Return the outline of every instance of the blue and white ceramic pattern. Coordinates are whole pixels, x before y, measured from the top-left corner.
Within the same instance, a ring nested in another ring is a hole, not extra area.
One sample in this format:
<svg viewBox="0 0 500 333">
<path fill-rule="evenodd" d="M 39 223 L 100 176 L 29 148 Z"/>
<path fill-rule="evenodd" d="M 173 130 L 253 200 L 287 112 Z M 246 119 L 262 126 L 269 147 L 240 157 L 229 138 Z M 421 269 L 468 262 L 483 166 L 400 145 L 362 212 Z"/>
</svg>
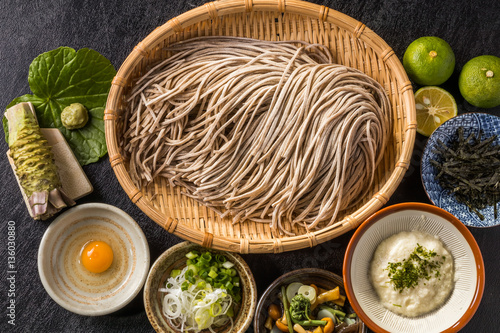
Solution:
<svg viewBox="0 0 500 333">
<path fill-rule="evenodd" d="M 455 137 L 457 128 L 461 126 L 464 128 L 464 136 L 468 136 L 472 132 L 478 134 L 481 129 L 483 133 L 483 137 L 489 137 L 493 135 L 497 135 L 496 144 L 500 144 L 500 117 L 488 114 L 480 113 L 467 113 L 455 117 L 447 121 L 437 128 L 429 138 L 422 157 L 421 166 L 421 176 L 424 187 L 430 200 L 437 206 L 446 210 L 457 217 L 464 224 L 471 227 L 490 227 L 500 225 L 500 205 L 497 206 L 499 210 L 499 214 L 495 220 L 493 205 L 479 211 L 485 216 L 483 221 L 473 212 L 469 211 L 467 206 L 456 201 L 453 195 L 447 193 L 439 184 L 435 177 L 437 171 L 435 167 L 431 165 L 430 160 L 438 158 L 436 153 L 432 152 L 439 139 L 446 144 Z"/>
</svg>

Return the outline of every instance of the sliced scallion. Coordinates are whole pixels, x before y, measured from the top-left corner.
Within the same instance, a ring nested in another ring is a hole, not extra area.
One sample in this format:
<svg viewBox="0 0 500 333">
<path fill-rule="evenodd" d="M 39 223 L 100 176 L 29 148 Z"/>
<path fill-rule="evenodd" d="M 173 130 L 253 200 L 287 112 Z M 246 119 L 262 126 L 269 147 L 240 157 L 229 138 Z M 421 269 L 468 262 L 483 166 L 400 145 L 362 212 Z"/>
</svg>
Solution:
<svg viewBox="0 0 500 333">
<path fill-rule="evenodd" d="M 233 267 L 234 265 L 234 264 L 228 261 L 224 261 L 226 262 L 223 262 L 222 266 L 227 269 L 229 269 Z"/>
<path fill-rule="evenodd" d="M 170 277 L 174 278 L 178 276 L 181 272 L 181 270 L 177 269 L 175 269 L 171 271 L 170 276 Z"/>
<path fill-rule="evenodd" d="M 186 253 L 186 257 L 189 259 L 193 259 L 197 257 L 198 257 L 198 253 L 195 251 L 190 251 L 187 255 Z"/>
</svg>

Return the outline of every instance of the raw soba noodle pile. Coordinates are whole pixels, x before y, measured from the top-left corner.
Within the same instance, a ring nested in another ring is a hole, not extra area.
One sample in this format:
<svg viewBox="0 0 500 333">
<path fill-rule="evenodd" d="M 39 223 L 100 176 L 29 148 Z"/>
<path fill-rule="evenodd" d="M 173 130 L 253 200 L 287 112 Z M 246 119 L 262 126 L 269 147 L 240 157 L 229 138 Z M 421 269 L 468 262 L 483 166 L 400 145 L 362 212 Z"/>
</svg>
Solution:
<svg viewBox="0 0 500 333">
<path fill-rule="evenodd" d="M 130 160 L 130 175 L 138 187 L 145 186 L 157 177 L 165 177 L 172 186 L 183 186 L 186 195 L 214 209 L 221 217 L 230 216 L 234 223 L 246 220 L 268 223 L 276 230 L 290 235 L 282 226 L 285 220 L 310 228 L 317 228 L 319 223 L 332 224 L 340 212 L 356 204 L 370 188 L 390 131 L 390 105 L 383 88 L 374 80 L 357 70 L 332 63 L 332 56 L 324 46 L 299 42 L 272 42 L 230 37 L 202 37 L 169 46 L 173 55 L 146 73 L 135 85 L 130 95 L 122 144 L 123 152 Z"/>
</svg>

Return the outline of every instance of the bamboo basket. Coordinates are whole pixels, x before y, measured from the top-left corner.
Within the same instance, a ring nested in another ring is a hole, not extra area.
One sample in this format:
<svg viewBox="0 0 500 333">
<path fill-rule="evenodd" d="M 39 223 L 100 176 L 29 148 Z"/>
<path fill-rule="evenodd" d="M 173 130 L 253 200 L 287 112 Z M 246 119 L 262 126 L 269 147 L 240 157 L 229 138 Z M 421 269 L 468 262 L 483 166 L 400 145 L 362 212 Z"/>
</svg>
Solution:
<svg viewBox="0 0 500 333">
<path fill-rule="evenodd" d="M 120 183 L 132 201 L 153 220 L 169 232 L 182 238 L 206 247 L 242 253 L 277 253 L 311 247 L 334 238 L 356 227 L 385 204 L 396 189 L 408 168 L 415 139 L 416 125 L 415 106 L 412 86 L 399 60 L 392 49 L 376 34 L 362 23 L 330 8 L 298 0 L 224 0 L 205 4 L 170 20 L 156 29 L 134 48 L 122 65 L 112 83 L 104 115 L 107 146 L 111 165 Z M 128 171 L 128 161 L 121 155 L 118 143 L 124 122 L 121 116 L 128 91 L 136 78 L 145 73 L 150 65 L 166 57 L 164 47 L 181 40 L 207 35 L 212 36 L 237 36 L 268 40 L 301 40 L 311 43 L 321 43 L 330 49 L 337 63 L 359 69 L 382 84 L 388 95 L 392 105 L 393 130 L 382 161 L 376 171 L 375 182 L 365 199 L 356 207 L 340 215 L 334 224 L 316 231 L 308 231 L 304 228 L 285 223 L 285 228 L 296 233 L 293 237 L 280 235 L 265 225 L 253 222 L 244 222 L 233 225 L 228 218 L 222 219 L 210 209 L 181 194 L 181 188 L 170 188 L 164 179 L 157 180 L 146 188 L 138 189 L 131 180 Z"/>
</svg>

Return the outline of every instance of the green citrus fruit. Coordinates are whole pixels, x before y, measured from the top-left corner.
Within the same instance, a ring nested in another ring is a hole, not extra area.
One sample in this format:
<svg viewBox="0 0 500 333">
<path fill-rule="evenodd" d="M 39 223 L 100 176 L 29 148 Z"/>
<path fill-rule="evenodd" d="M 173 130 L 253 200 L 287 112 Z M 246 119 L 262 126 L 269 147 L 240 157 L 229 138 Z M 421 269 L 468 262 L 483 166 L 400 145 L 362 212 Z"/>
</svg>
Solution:
<svg viewBox="0 0 500 333">
<path fill-rule="evenodd" d="M 442 88 L 434 86 L 428 86 L 420 89 L 415 93 L 416 114 L 417 124 L 417 132 L 426 136 L 430 136 L 434 130 L 447 120 L 457 115 L 457 106 L 455 100 L 451 94 Z"/>
<path fill-rule="evenodd" d="M 465 64 L 459 76 L 459 88 L 462 95 L 469 103 L 475 106 L 483 108 L 491 108 L 500 105 L 500 58 L 492 55 L 482 55 L 472 59 Z"/>
<path fill-rule="evenodd" d="M 439 85 L 443 83 L 452 75 L 455 64 L 455 56 L 449 44 L 441 38 L 435 37 L 421 37 L 411 43 L 405 52 L 403 59 L 403 65 L 409 77 L 416 83 L 420 85 Z"/>
</svg>

